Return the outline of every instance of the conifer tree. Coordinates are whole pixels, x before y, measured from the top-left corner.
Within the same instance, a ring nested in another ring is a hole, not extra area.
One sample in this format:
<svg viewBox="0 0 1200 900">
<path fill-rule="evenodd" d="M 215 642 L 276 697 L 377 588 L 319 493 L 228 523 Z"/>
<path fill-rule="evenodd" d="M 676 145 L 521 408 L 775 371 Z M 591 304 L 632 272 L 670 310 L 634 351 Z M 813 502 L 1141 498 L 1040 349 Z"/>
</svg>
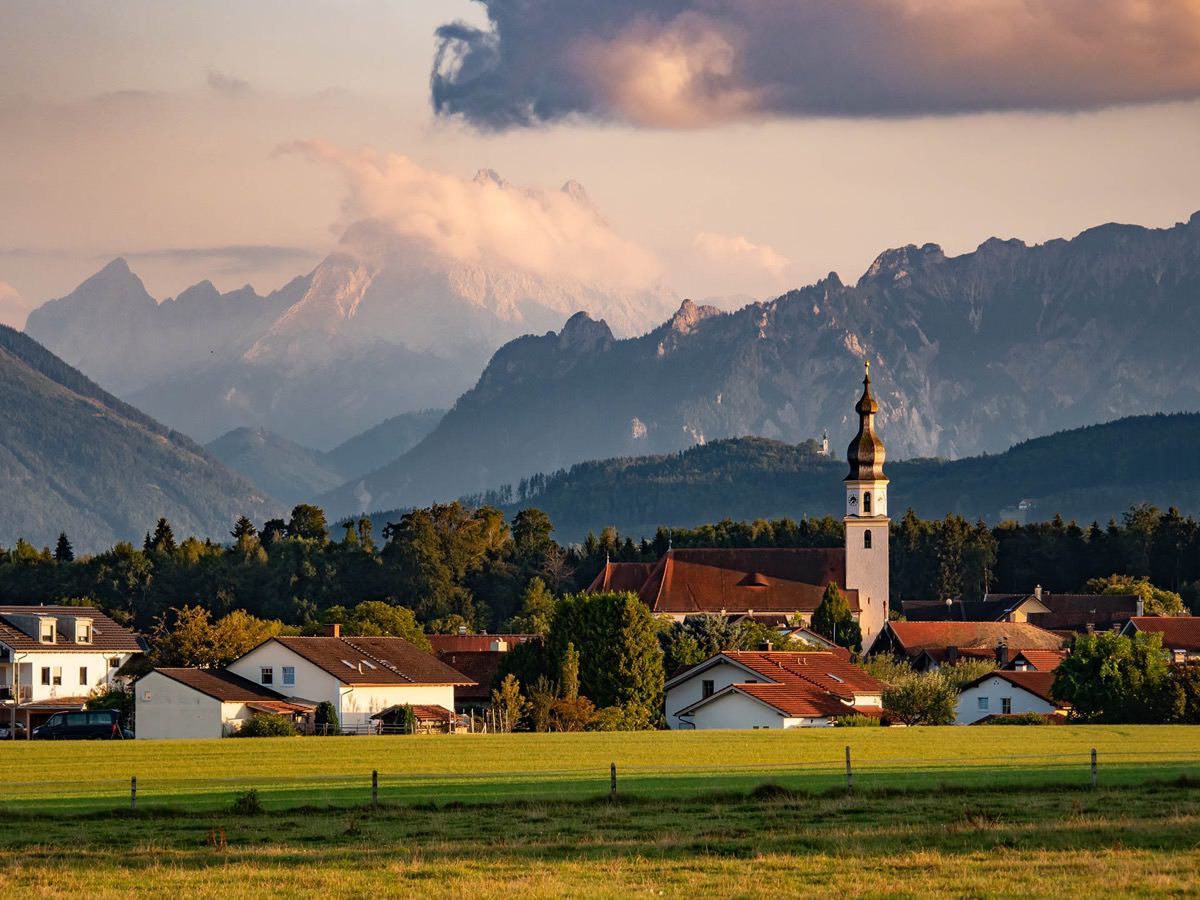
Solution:
<svg viewBox="0 0 1200 900">
<path fill-rule="evenodd" d="M 861 630 L 854 620 L 849 607 L 836 582 L 831 581 L 826 589 L 821 602 L 812 615 L 811 626 L 814 632 L 832 640 L 838 645 L 857 651 L 861 649 Z"/>
<path fill-rule="evenodd" d="M 57 543 L 54 555 L 55 561 L 59 563 L 69 563 L 74 561 L 74 555 L 72 546 L 65 532 L 60 532 Z"/>
</svg>

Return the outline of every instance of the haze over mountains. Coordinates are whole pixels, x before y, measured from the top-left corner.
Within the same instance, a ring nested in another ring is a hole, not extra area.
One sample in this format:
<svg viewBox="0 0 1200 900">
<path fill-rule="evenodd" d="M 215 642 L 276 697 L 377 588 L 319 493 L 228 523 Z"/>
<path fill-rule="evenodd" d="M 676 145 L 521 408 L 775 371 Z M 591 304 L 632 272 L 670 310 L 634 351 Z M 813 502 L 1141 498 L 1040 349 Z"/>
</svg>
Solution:
<svg viewBox="0 0 1200 900">
<path fill-rule="evenodd" d="M 0 543 L 10 545 L 22 536 L 37 546 L 53 545 L 60 531 L 68 532 L 77 552 L 100 550 L 120 540 L 136 539 L 165 515 L 181 535 L 225 536 L 239 514 L 261 519 L 282 512 L 277 504 L 186 437 L 167 428 L 109 394 L 25 335 L 0 325 Z"/>
<path fill-rule="evenodd" d="M 576 278 L 524 268 L 499 255 L 457 255 L 430 238 L 385 218 L 361 220 L 347 228 L 336 250 L 311 271 L 264 298 L 248 287 L 222 295 L 206 281 L 161 304 L 155 301 L 123 260 L 117 259 L 64 298 L 48 302 L 30 314 L 25 331 L 124 399 L 201 441 L 210 441 L 236 427 L 260 427 L 323 451 L 389 417 L 414 410 L 447 406 L 472 383 L 494 349 L 515 336 L 557 327 L 580 308 L 607 319 L 620 334 L 639 334 L 668 314 L 677 301 L 665 288 L 651 284 L 633 286 L 621 278 Z M 492 172 L 481 172 L 470 188 L 490 198 L 517 203 L 551 203 L 605 235 L 607 229 L 580 186 L 571 181 L 551 197 L 536 196 L 506 184 Z"/>
<path fill-rule="evenodd" d="M 992 239 L 964 256 L 949 258 L 934 244 L 885 251 L 852 287 L 833 274 L 816 284 L 729 314 L 685 302 L 673 318 L 644 336 L 619 340 L 605 323 L 578 313 L 557 333 L 518 338 L 498 351 L 479 379 L 425 440 L 390 465 L 318 498 L 336 514 L 409 506 L 474 493 L 539 472 L 548 473 L 586 459 L 671 452 L 710 440 L 753 434 L 794 443 L 819 436 L 826 428 L 836 449 L 849 440 L 863 362 L 869 359 L 880 407 L 879 426 L 892 459 L 996 453 L 1033 436 L 1144 412 L 1200 409 L 1200 368 L 1194 364 L 1195 335 L 1200 334 L 1200 218 L 1166 230 L 1111 224 L 1038 246 Z"/>
</svg>

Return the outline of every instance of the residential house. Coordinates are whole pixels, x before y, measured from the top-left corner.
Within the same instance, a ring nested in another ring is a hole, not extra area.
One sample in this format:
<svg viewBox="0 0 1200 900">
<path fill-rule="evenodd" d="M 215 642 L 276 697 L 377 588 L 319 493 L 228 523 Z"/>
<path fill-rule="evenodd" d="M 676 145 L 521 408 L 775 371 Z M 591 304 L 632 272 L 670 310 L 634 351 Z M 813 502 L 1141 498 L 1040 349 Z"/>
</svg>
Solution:
<svg viewBox="0 0 1200 900">
<path fill-rule="evenodd" d="M 514 648 L 526 643 L 543 641 L 540 635 L 518 634 L 469 635 L 465 634 L 436 634 L 428 636 L 437 658 L 472 681 L 454 688 L 454 711 L 461 713 L 483 711 L 491 705 L 491 693 L 504 656 Z"/>
<path fill-rule="evenodd" d="M 988 718 L 1022 714 L 1065 715 L 1068 706 L 1051 698 L 1050 689 L 1056 675 L 1052 671 L 998 669 L 974 680 L 961 690 L 957 706 L 956 724 L 973 724 Z"/>
<path fill-rule="evenodd" d="M 725 651 L 672 677 L 665 685 L 665 714 L 669 729 L 740 729 L 828 727 L 839 717 L 857 713 L 879 717 L 882 712 L 883 684 L 849 661 L 843 653 L 826 652 Z"/>
<path fill-rule="evenodd" d="M 1200 617 L 1190 616 L 1144 616 L 1132 618 L 1121 633 L 1130 636 L 1139 632 L 1148 633 L 1159 633 L 1162 637 L 1162 646 L 1170 655 L 1173 662 L 1180 663 L 1193 663 L 1200 662 Z"/>
<path fill-rule="evenodd" d="M 1014 652 L 1030 650 L 1061 650 L 1065 640 L 1061 636 L 1028 623 L 992 622 L 924 622 L 894 621 L 887 624 L 870 651 L 872 655 L 886 653 L 907 661 L 920 671 L 932 670 L 961 658 L 995 659 L 1000 666 L 1006 665 Z"/>
<path fill-rule="evenodd" d="M 1003 669 L 1021 672 L 1025 671 L 1052 672 L 1066 659 L 1068 654 L 1065 650 L 1035 650 L 1030 649 L 1018 651 L 1012 655 L 1007 665 L 1002 666 Z"/>
<path fill-rule="evenodd" d="M 135 684 L 136 722 L 136 738 L 143 739 L 213 738 L 233 735 L 254 714 L 274 714 L 290 716 L 299 723 L 309 719 L 315 709 L 315 703 L 290 699 L 275 691 L 228 671 L 185 668 L 157 668 L 142 676 Z"/>
<path fill-rule="evenodd" d="M 1136 595 L 1081 594 L 1055 593 L 1043 590 L 1039 584 L 1032 593 L 1003 594 L 989 593 L 980 601 L 902 601 L 902 608 L 905 618 L 910 621 L 965 621 L 1026 622 L 1068 637 L 1072 634 L 1123 627 L 1131 618 L 1142 614 L 1142 602 Z"/>
<path fill-rule="evenodd" d="M 57 712 L 82 710 L 91 691 L 119 682 L 118 671 L 132 658 L 145 652 L 144 644 L 138 635 L 94 608 L 73 606 L 6 606 L 0 606 L 0 697 L 4 701 L 0 713 L 7 724 L 15 713 L 17 722 L 31 730 Z"/>
<path fill-rule="evenodd" d="M 475 684 L 471 679 L 400 637 L 341 637 L 339 627 L 332 625 L 329 636 L 309 637 L 280 636 L 269 639 L 230 664 L 227 670 L 260 686 L 315 703 L 328 701 L 334 705 L 341 728 L 369 730 L 373 715 L 392 706 L 414 705 L 439 706 L 452 713 L 455 705 L 454 688 Z"/>
</svg>

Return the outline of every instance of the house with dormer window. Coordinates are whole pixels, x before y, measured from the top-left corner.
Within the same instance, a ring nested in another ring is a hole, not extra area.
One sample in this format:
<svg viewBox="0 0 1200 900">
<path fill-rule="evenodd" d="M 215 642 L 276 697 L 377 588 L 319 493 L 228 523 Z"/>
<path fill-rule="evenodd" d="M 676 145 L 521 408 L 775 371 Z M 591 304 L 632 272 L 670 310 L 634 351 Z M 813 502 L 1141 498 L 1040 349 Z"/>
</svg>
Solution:
<svg viewBox="0 0 1200 900">
<path fill-rule="evenodd" d="M 57 712 L 82 710 L 91 692 L 117 682 L 117 672 L 132 658 L 146 652 L 140 636 L 93 608 L 72 606 L 6 606 L 0 607 L 0 715 L 7 724 L 16 712 L 16 720 L 30 730 Z"/>
</svg>

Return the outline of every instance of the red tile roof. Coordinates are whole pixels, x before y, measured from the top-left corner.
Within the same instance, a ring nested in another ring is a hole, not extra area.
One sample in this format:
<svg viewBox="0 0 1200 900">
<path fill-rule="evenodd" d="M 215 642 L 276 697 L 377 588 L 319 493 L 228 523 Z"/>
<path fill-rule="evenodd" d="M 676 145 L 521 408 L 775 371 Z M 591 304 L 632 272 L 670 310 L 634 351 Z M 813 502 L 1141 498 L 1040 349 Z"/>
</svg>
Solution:
<svg viewBox="0 0 1200 900">
<path fill-rule="evenodd" d="M 281 636 L 272 639 L 346 684 L 357 685 L 430 684 L 469 685 L 473 681 L 400 637 L 315 637 Z"/>
<path fill-rule="evenodd" d="M 1130 627 L 1140 631 L 1162 634 L 1162 644 L 1165 649 L 1193 652 L 1200 651 L 1200 617 L 1143 616 L 1130 618 Z"/>
<path fill-rule="evenodd" d="M 466 652 L 439 652 L 438 657 L 441 661 L 472 680 L 474 684 L 455 687 L 454 694 L 456 702 L 490 700 L 492 685 L 505 654 L 498 651 L 494 652 L 490 651 L 480 652 L 470 651 Z"/>
<path fill-rule="evenodd" d="M 21 605 L 2 605 L 0 609 L 0 642 L 16 650 L 112 652 L 142 652 L 143 648 L 138 635 L 131 630 L 123 627 L 97 609 L 89 607 L 50 605 L 41 606 Z M 90 618 L 92 622 L 92 641 L 88 643 L 77 643 L 56 629 L 57 641 L 53 644 L 45 644 L 8 621 L 13 616 L 40 616 L 58 618 Z"/>
<path fill-rule="evenodd" d="M 439 654 L 449 652 L 491 652 L 493 642 L 501 640 L 506 642 L 508 651 L 518 644 L 542 640 L 541 635 L 529 634 L 471 634 L 467 635 L 449 634 L 432 634 L 427 636 L 435 653 Z"/>
<path fill-rule="evenodd" d="M 1064 641 L 1059 636 L 1028 623 L 988 622 L 909 622 L 894 621 L 886 626 L 907 654 L 914 655 L 920 652 L 955 647 L 961 649 L 993 650 L 1003 639 L 1011 651 L 1033 649 L 1060 650 Z"/>
<path fill-rule="evenodd" d="M 819 604 L 830 580 L 845 585 L 845 550 L 840 548 L 814 549 L 757 549 L 701 548 L 672 550 L 661 559 L 640 591 L 640 597 L 656 614 L 691 614 L 709 612 L 812 612 Z M 858 591 L 842 589 L 852 611 L 858 611 Z"/>
<path fill-rule="evenodd" d="M 608 562 L 585 591 L 589 593 L 606 592 L 629 592 L 638 593 L 656 568 L 656 563 Z"/>
<path fill-rule="evenodd" d="M 880 710 L 875 706 L 852 706 L 856 695 L 877 695 L 882 693 L 883 684 L 858 667 L 852 665 L 841 654 L 827 652 L 725 651 L 713 659 L 692 668 L 696 673 L 724 657 L 745 667 L 767 680 L 762 682 L 738 682 L 688 708 L 693 709 L 729 692 L 743 693 L 771 706 L 787 717 L 827 717 L 859 713 L 878 716 Z"/>
<path fill-rule="evenodd" d="M 1023 659 L 1036 671 L 1043 672 L 1052 672 L 1067 656 L 1066 651 L 1042 650 L 1029 649 L 1020 651 L 1013 656 L 1006 669 L 1013 670 L 1018 660 Z"/>
<path fill-rule="evenodd" d="M 156 672 L 208 696 L 223 702 L 277 701 L 286 699 L 282 694 L 233 673 L 220 669 L 205 669 L 170 667 L 152 669 L 147 675 Z"/>
</svg>

